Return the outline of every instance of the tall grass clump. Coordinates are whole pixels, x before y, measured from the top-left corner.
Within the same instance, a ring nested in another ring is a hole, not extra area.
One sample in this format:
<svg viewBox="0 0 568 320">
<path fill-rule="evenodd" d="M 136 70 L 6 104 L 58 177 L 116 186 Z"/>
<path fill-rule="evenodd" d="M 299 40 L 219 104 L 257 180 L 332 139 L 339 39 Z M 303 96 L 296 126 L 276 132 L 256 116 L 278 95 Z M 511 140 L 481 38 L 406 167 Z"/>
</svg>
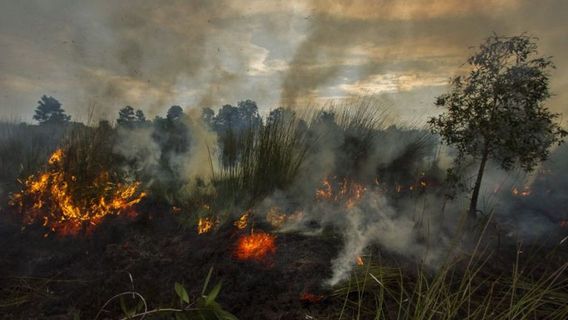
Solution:
<svg viewBox="0 0 568 320">
<path fill-rule="evenodd" d="M 256 127 L 251 127 L 238 136 L 229 133 L 223 144 L 223 149 L 240 150 L 230 161 L 222 161 L 223 165 L 214 177 L 215 184 L 219 192 L 230 199 L 245 201 L 244 205 L 249 205 L 278 189 L 285 190 L 296 178 L 300 167 L 308 151 L 306 123 L 291 112 L 285 116 L 281 116 L 269 118 L 266 124 Z"/>
<path fill-rule="evenodd" d="M 4 203 L 9 192 L 16 191 L 19 185 L 18 178 L 26 177 L 36 172 L 47 160 L 52 152 L 56 149 L 67 129 L 61 126 L 53 126 L 47 125 L 39 126 L 31 125 L 24 123 L 18 123 L 13 120 L 0 121 L 0 199 Z"/>
<path fill-rule="evenodd" d="M 516 319 L 551 319 L 560 320 L 568 318 L 568 278 L 567 273 L 568 263 L 563 263 L 555 267 L 545 266 L 530 258 L 523 262 L 519 257 L 523 252 L 519 247 L 515 259 L 509 269 L 492 266 L 495 256 L 475 251 L 471 256 L 449 261 L 435 270 L 421 265 L 414 271 L 384 266 L 379 263 L 370 262 L 358 269 L 348 281 L 335 289 L 335 295 L 342 303 L 339 319 L 461 319 L 509 320 Z"/>
</svg>

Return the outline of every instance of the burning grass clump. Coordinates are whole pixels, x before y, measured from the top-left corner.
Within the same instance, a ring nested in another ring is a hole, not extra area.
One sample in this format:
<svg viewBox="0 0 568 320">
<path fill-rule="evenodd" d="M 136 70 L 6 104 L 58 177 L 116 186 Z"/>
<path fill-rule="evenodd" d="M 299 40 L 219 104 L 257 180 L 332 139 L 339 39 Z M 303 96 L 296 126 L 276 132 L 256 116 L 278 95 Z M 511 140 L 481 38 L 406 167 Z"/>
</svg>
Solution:
<svg viewBox="0 0 568 320">
<path fill-rule="evenodd" d="M 276 251 L 276 247 L 275 236 L 261 231 L 257 231 L 247 235 L 242 235 L 238 240 L 235 252 L 235 256 L 240 260 L 254 260 L 261 261 L 270 254 L 274 254 Z"/>
<path fill-rule="evenodd" d="M 112 133 L 105 128 L 84 128 L 75 132 L 63 146 L 52 153 L 44 170 L 28 177 L 22 181 L 22 190 L 12 194 L 10 203 L 21 210 L 24 224 L 40 224 L 48 230 L 47 236 L 50 232 L 62 235 L 76 235 L 80 233 L 90 233 L 107 215 L 121 215 L 132 216 L 136 214 L 133 208 L 146 194 L 140 190 L 140 182 L 128 182 L 116 169 L 116 164 L 111 152 L 112 144 Z"/>
</svg>

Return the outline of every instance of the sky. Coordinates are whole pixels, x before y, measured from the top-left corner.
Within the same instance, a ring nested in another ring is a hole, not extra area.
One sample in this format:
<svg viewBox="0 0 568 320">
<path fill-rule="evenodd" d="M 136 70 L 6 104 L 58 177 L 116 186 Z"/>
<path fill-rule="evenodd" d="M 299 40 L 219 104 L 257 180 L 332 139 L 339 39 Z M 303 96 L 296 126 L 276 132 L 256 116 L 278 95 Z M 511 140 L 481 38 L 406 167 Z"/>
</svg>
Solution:
<svg viewBox="0 0 568 320">
<path fill-rule="evenodd" d="M 341 0 L 286 1 L 253 0 L 120 1 L 106 0 L 81 1 L 61 0 L 0 0 L 0 119 L 13 119 L 30 122 L 38 100 L 44 94 L 56 97 L 74 120 L 87 121 L 89 117 L 113 120 L 121 107 L 129 105 L 143 110 L 149 118 L 163 114 L 173 104 L 186 108 L 217 107 L 247 99 L 256 100 L 262 113 L 279 106 L 305 107 L 352 98 L 371 97 L 401 123 L 423 124 L 428 117 L 438 112 L 433 103 L 436 96 L 447 90 L 448 79 L 463 70 L 463 64 L 479 44 L 494 32 L 500 35 L 516 35 L 524 32 L 538 38 L 539 53 L 551 57 L 557 68 L 552 72 L 551 88 L 555 96 L 547 103 L 551 111 L 568 114 L 568 18 L 568 0 Z"/>
</svg>

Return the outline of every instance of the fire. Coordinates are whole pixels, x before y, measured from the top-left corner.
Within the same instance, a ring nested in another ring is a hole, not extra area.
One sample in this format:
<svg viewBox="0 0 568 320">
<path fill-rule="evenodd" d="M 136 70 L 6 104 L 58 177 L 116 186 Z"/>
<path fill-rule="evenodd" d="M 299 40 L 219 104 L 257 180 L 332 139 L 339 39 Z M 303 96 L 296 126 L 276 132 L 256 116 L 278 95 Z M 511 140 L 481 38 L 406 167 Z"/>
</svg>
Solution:
<svg viewBox="0 0 568 320">
<path fill-rule="evenodd" d="M 246 228 L 247 227 L 251 211 L 247 211 L 241 215 L 238 220 L 235 221 L 234 224 L 237 229 L 242 230 Z"/>
<path fill-rule="evenodd" d="M 357 256 L 356 259 L 356 264 L 360 266 L 364 265 L 364 261 L 362 257 L 361 256 Z"/>
<path fill-rule="evenodd" d="M 307 292 L 303 292 L 300 296 L 300 300 L 303 302 L 308 303 L 319 303 L 324 298 L 322 295 L 318 295 L 311 293 Z"/>
<path fill-rule="evenodd" d="M 348 208 L 353 208 L 363 197 L 366 191 L 366 187 L 360 184 L 344 179 L 340 182 L 332 183 L 328 177 L 322 181 L 322 186 L 316 190 L 315 197 L 317 200 L 338 203 L 343 203 Z"/>
<path fill-rule="evenodd" d="M 244 235 L 239 238 L 236 249 L 235 256 L 240 260 L 261 260 L 268 254 L 274 254 L 276 250 L 275 237 L 270 234 L 262 232 L 258 232 L 248 235 Z"/>
<path fill-rule="evenodd" d="M 520 190 L 516 187 L 513 187 L 512 192 L 513 195 L 516 196 L 527 197 L 531 195 L 531 191 L 529 187 L 525 186 L 522 190 Z"/>
<path fill-rule="evenodd" d="M 278 228 L 285 224 L 287 219 L 286 215 L 278 208 L 277 207 L 273 207 L 271 208 L 270 208 L 266 215 L 266 219 L 273 227 Z"/>
<path fill-rule="evenodd" d="M 215 224 L 215 221 L 211 218 L 207 217 L 203 217 L 198 219 L 197 230 L 198 234 L 201 234 L 210 232 L 213 228 Z"/>
<path fill-rule="evenodd" d="M 9 203 L 20 208 L 24 215 L 24 224 L 31 224 L 40 221 L 43 226 L 61 235 L 76 235 L 82 231 L 91 232 L 107 215 L 134 214 L 131 208 L 145 197 L 145 193 L 139 191 L 140 183 L 136 182 L 128 184 L 113 183 L 107 172 L 102 172 L 89 187 L 74 186 L 77 178 L 66 173 L 63 164 L 65 155 L 62 149 L 58 149 L 50 157 L 48 161 L 48 170 L 36 176 L 31 176 L 22 182 L 23 190 L 12 195 Z M 80 191 L 81 197 L 77 196 Z"/>
</svg>

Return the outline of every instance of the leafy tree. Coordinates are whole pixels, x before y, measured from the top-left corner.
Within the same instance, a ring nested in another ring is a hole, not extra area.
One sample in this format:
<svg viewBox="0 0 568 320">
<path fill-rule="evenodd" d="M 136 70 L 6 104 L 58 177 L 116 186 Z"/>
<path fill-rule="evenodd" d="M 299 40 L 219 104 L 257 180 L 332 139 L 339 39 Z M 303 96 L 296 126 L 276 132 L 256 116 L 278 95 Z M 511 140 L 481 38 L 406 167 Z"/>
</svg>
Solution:
<svg viewBox="0 0 568 320">
<path fill-rule="evenodd" d="M 135 113 L 136 118 L 138 122 L 146 122 L 146 118 L 142 110 L 137 110 Z"/>
<path fill-rule="evenodd" d="M 183 116 L 183 109 L 178 105 L 174 105 L 169 108 L 167 112 L 167 119 L 171 121 L 179 119 Z"/>
<path fill-rule="evenodd" d="M 538 163 L 547 159 L 551 145 L 562 143 L 567 133 L 555 121 L 559 115 L 550 112 L 542 103 L 549 97 L 549 71 L 554 67 L 549 57 L 537 56 L 537 46 L 533 38 L 525 35 L 506 37 L 492 35 L 480 46 L 478 51 L 467 60 L 470 70 L 467 75 L 451 79 L 449 92 L 438 97 L 435 104 L 446 109 L 445 113 L 430 119 L 429 123 L 432 131 L 441 135 L 443 142 L 455 146 L 458 151 L 457 166 L 467 155 L 480 162 L 470 202 L 469 217 L 473 219 L 477 216 L 477 204 L 482 180 L 487 161 L 493 158 L 505 171 L 517 167 L 530 172 Z"/>
<path fill-rule="evenodd" d="M 215 113 L 211 108 L 207 107 L 206 107 L 202 109 L 202 113 L 201 118 L 204 123 L 210 126 L 214 125 L 213 124 L 213 120 Z"/>
<path fill-rule="evenodd" d="M 239 102 L 237 107 L 228 104 L 221 107 L 221 108 L 213 120 L 213 126 L 217 132 L 224 132 L 231 130 L 239 134 L 246 130 L 253 128 L 257 128 L 262 125 L 262 121 L 258 112 L 258 108 L 256 102 L 249 100 Z"/>
<path fill-rule="evenodd" d="M 71 116 L 65 114 L 65 110 L 61 108 L 61 103 L 56 99 L 50 96 L 43 95 L 38 103 L 35 112 L 33 119 L 39 122 L 39 124 L 53 124 L 51 123 L 59 124 L 69 122 L 71 118 Z"/>
<path fill-rule="evenodd" d="M 146 123 L 146 119 L 144 114 L 142 110 L 135 110 L 132 106 L 127 106 L 119 110 L 119 116 L 116 123 L 120 126 L 131 128 L 138 127 Z"/>
</svg>

